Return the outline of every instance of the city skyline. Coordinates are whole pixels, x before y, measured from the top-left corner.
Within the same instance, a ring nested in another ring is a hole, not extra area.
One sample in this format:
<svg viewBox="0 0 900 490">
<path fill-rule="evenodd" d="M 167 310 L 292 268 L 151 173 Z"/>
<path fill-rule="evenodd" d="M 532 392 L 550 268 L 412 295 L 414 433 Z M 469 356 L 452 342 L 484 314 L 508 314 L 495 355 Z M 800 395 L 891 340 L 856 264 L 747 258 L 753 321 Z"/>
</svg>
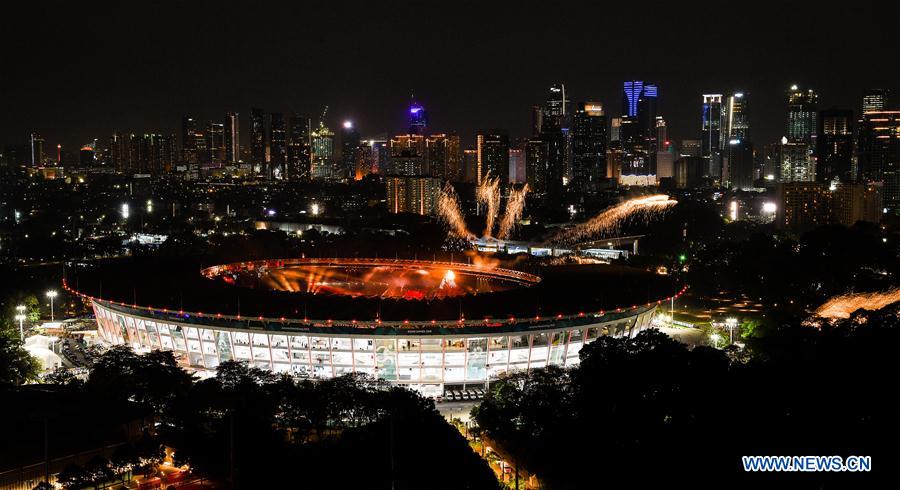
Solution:
<svg viewBox="0 0 900 490">
<path fill-rule="evenodd" d="M 878 19 L 890 17 L 877 9 L 848 8 L 829 14 L 812 9 L 811 4 L 793 3 L 778 10 L 762 7 L 747 8 L 728 28 L 701 21 L 711 10 L 698 7 L 680 7 L 682 24 L 668 25 L 665 5 L 643 13 L 650 36 L 636 40 L 622 51 L 612 45 L 619 29 L 627 31 L 633 15 L 619 6 L 589 7 L 587 18 L 605 19 L 594 28 L 534 7 L 515 9 L 497 3 L 474 12 L 469 3 L 445 10 L 424 4 L 410 10 L 397 3 L 379 8 L 360 6 L 351 19 L 321 4 L 279 9 L 284 15 L 267 17 L 267 29 L 253 24 L 263 13 L 249 13 L 245 23 L 236 21 L 231 8 L 205 9 L 199 4 L 179 5 L 176 17 L 169 7 L 134 18 L 101 8 L 90 9 L 91 29 L 85 29 L 61 6 L 14 7 L 38 22 L 22 33 L 15 25 L 2 34 L 11 74 L 2 83 L 9 107 L 0 118 L 0 142 L 20 143 L 31 130 L 39 132 L 50 147 L 59 143 L 72 150 L 98 137 L 101 141 L 114 132 L 178 133 L 180 117 L 188 113 L 204 128 L 207 121 L 222 122 L 225 112 L 238 112 L 242 119 L 242 144 L 248 144 L 250 107 L 287 114 L 298 112 L 314 119 L 327 104 L 331 129 L 350 118 L 363 136 L 402 131 L 410 93 L 429 110 L 429 126 L 440 132 L 457 132 L 470 147 L 479 128 L 504 128 L 514 138 L 530 136 L 530 106 L 542 103 L 548 85 L 565 82 L 572 101 L 601 101 L 608 117 L 619 116 L 622 80 L 651 80 L 659 86 L 659 113 L 666 118 L 669 137 L 676 141 L 699 138 L 702 94 L 742 91 L 752 96 L 751 123 L 757 144 L 777 141 L 785 132 L 786 90 L 793 83 L 814 89 L 819 96 L 819 110 L 834 106 L 859 112 L 864 89 L 897 87 L 900 76 L 880 61 L 889 50 L 888 30 L 878 28 Z M 791 49 L 829 36 L 839 29 L 847 42 L 791 57 Z M 536 18 L 553 25 L 555 31 L 567 33 L 553 44 L 539 28 L 529 30 Z M 286 48 L 254 52 L 251 34 L 266 31 L 266 43 Z M 704 41 L 699 25 L 711 39 L 726 32 L 733 36 L 728 48 Z M 424 18 L 444 18 L 441 29 L 426 30 Z M 320 18 L 318 23 L 300 23 L 302 29 L 290 28 L 292 19 Z M 847 72 L 836 78 L 834 60 L 846 60 Z M 803 35 L 785 27 L 803 17 Z M 413 60 L 401 69 L 392 61 L 396 55 Z M 708 59 L 709 70 L 684 70 Z M 724 16 L 737 7 L 721 7 Z M 403 42 L 407 35 L 422 42 Z M 173 36 L 161 36 L 167 25 Z M 869 19 L 864 27 L 854 20 Z M 210 56 L 191 57 L 197 51 Z M 72 40 L 64 46 L 57 39 Z"/>
</svg>

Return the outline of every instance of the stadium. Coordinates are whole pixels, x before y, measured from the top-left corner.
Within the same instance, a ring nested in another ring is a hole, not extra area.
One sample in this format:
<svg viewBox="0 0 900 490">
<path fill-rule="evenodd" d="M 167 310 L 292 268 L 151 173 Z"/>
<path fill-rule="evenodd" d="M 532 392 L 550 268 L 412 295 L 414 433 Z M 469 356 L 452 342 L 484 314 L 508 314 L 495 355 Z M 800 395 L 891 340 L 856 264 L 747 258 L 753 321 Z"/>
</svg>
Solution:
<svg viewBox="0 0 900 490">
<path fill-rule="evenodd" d="M 256 367 L 316 379 L 362 372 L 419 391 L 428 396 L 451 396 L 462 392 L 477 393 L 503 373 L 555 365 L 564 366 L 577 364 L 582 346 L 602 336 L 631 336 L 648 327 L 657 308 L 685 291 L 668 277 L 626 267 L 607 265 L 543 266 L 529 272 L 498 267 L 497 263 L 346 258 L 300 258 L 238 262 L 204 267 L 197 262 L 136 259 L 68 270 L 64 287 L 91 304 L 97 320 L 99 336 L 109 344 L 126 344 L 138 351 L 173 350 L 181 364 L 204 375 L 228 360 L 245 361 Z"/>
</svg>

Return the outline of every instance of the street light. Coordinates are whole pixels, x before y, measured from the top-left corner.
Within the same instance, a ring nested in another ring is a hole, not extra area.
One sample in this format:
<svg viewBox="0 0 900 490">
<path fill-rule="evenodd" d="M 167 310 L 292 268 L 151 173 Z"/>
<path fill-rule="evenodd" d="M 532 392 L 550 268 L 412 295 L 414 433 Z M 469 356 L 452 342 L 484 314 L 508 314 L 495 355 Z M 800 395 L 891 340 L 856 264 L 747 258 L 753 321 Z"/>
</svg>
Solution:
<svg viewBox="0 0 900 490">
<path fill-rule="evenodd" d="M 735 327 L 737 327 L 738 321 L 735 317 L 730 317 L 726 319 L 726 326 L 728 327 L 730 334 L 730 342 L 734 344 L 734 340 L 733 335 Z"/>
<path fill-rule="evenodd" d="M 50 299 L 51 313 L 51 322 L 55 321 L 54 320 L 54 298 L 58 295 L 57 291 L 53 290 L 49 290 L 51 291 L 47 291 L 46 296 Z"/>
<path fill-rule="evenodd" d="M 24 313 L 26 306 L 22 305 L 16 305 L 16 309 L 18 313 L 15 316 L 15 320 L 19 321 L 20 332 L 20 336 L 23 341 L 24 339 L 24 335 L 23 322 L 27 317 Z"/>
<path fill-rule="evenodd" d="M 713 340 L 714 344 L 714 348 L 718 349 L 718 342 L 720 339 L 721 338 L 719 334 L 718 333 L 714 333 L 710 335 L 710 339 Z"/>
</svg>

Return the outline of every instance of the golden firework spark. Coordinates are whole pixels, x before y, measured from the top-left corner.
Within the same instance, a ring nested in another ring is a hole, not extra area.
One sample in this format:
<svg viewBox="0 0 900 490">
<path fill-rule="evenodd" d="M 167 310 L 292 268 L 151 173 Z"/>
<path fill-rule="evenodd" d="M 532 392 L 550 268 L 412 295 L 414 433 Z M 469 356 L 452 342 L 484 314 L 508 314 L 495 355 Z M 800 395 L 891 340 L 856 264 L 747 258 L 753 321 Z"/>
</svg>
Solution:
<svg viewBox="0 0 900 490">
<path fill-rule="evenodd" d="M 440 219 L 446 223 L 450 229 L 451 234 L 463 239 L 468 239 L 474 235 L 467 229 L 460 207 L 457 195 L 451 184 L 447 183 L 443 188 L 440 194 L 438 202 L 438 212 Z"/>
<path fill-rule="evenodd" d="M 900 301 L 900 288 L 896 288 L 885 291 L 879 292 L 846 294 L 833 297 L 828 300 L 815 311 L 815 315 L 822 318 L 835 319 L 845 319 L 850 317 L 852 313 L 860 309 L 872 311 L 877 310 L 896 302 Z"/>
<path fill-rule="evenodd" d="M 589 220 L 574 227 L 560 232 L 551 239 L 551 243 L 571 243 L 589 239 L 595 239 L 616 234 L 624 223 L 634 219 L 643 219 L 648 220 L 677 204 L 677 201 L 666 195 L 659 194 L 627 200 L 603 211 Z"/>
<path fill-rule="evenodd" d="M 476 197 L 479 203 L 485 205 L 486 221 L 485 231 L 483 235 L 486 239 L 492 236 L 493 229 L 495 220 L 498 214 L 500 202 L 500 183 L 499 178 L 491 178 L 490 174 L 486 174 L 477 188 Z"/>
<path fill-rule="evenodd" d="M 497 238 L 500 239 L 507 239 L 518 221 L 521 217 L 524 209 L 525 201 L 525 196 L 528 190 L 528 186 L 526 183 L 521 189 L 511 191 L 509 198 L 507 202 L 503 217 L 500 223 Z"/>
</svg>

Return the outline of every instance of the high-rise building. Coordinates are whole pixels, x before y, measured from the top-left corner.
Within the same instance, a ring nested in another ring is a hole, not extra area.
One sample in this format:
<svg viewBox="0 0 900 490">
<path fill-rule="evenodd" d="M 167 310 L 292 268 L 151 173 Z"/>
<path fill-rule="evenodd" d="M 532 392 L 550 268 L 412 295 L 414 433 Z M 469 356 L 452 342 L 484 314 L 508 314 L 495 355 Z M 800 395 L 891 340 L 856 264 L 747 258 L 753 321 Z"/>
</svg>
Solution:
<svg viewBox="0 0 900 490">
<path fill-rule="evenodd" d="M 334 133 L 324 125 L 324 121 L 320 121 L 319 127 L 312 131 L 311 136 L 311 177 L 318 180 L 325 179 L 335 179 L 336 172 L 334 166 Z"/>
<path fill-rule="evenodd" d="M 743 92 L 735 92 L 724 99 L 724 106 L 721 111 L 722 118 L 722 122 L 720 126 L 721 136 L 722 134 L 720 147 L 724 149 L 726 145 L 730 145 L 730 141 L 735 139 L 748 142 L 752 141 L 750 137 L 749 102 L 749 95 Z"/>
<path fill-rule="evenodd" d="M 862 113 L 883 111 L 889 108 L 888 101 L 889 95 L 889 91 L 885 89 L 868 89 L 863 92 Z"/>
<path fill-rule="evenodd" d="M 800 89 L 797 85 L 792 85 L 788 92 L 788 104 L 787 137 L 790 142 L 803 142 L 810 146 L 811 151 L 815 146 L 817 108 L 817 95 L 811 88 L 805 91 Z"/>
<path fill-rule="evenodd" d="M 778 166 L 776 170 L 776 180 L 782 183 L 805 182 L 811 182 L 815 180 L 815 169 L 814 160 L 811 155 L 809 144 L 801 141 L 790 141 L 786 138 L 783 138 L 779 148 L 778 159 Z"/>
<path fill-rule="evenodd" d="M 425 164 L 426 154 L 426 149 L 425 136 L 417 134 L 395 135 L 390 141 L 390 155 L 391 165 L 390 174 L 397 175 L 418 176 L 422 176 L 426 175 L 426 168 Z"/>
<path fill-rule="evenodd" d="M 267 177 L 281 179 L 285 178 L 286 171 L 287 131 L 285 119 L 283 113 L 277 112 L 269 113 L 269 168 Z"/>
<path fill-rule="evenodd" d="M 425 139 L 426 152 L 425 157 L 425 163 L 426 173 L 434 177 L 447 180 L 458 181 L 461 179 L 460 171 L 459 136 L 451 134 L 434 134 Z"/>
<path fill-rule="evenodd" d="M 511 148 L 509 151 L 509 168 L 510 182 L 516 184 L 526 183 L 526 166 L 525 153 L 522 148 Z"/>
<path fill-rule="evenodd" d="M 462 162 L 464 170 L 464 181 L 470 183 L 478 183 L 478 153 L 476 149 L 468 148 L 463 151 L 463 160 Z"/>
<path fill-rule="evenodd" d="M 703 102 L 702 106 L 701 133 L 701 157 L 704 163 L 705 171 L 705 175 L 715 179 L 721 178 L 721 148 L 722 98 L 722 94 L 703 94 L 702 97 Z"/>
<path fill-rule="evenodd" d="M 493 178 L 497 176 L 500 180 L 501 188 L 505 188 L 509 183 L 509 138 L 506 130 L 498 129 L 485 129 L 479 131 L 476 137 L 478 157 L 478 173 L 479 181 L 486 176 Z"/>
<path fill-rule="evenodd" d="M 79 155 L 79 168 L 93 168 L 96 162 L 95 156 L 96 156 L 95 148 L 89 145 L 86 145 L 81 148 Z"/>
<path fill-rule="evenodd" d="M 579 105 L 573 116 L 572 128 L 570 133 L 572 141 L 572 180 L 571 184 L 584 193 L 594 188 L 601 177 L 605 176 L 606 170 L 606 153 L 607 149 L 606 120 L 602 105 L 598 102 L 584 102 Z"/>
<path fill-rule="evenodd" d="M 225 116 L 225 121 L 223 127 L 223 135 L 225 154 L 225 163 L 231 165 L 237 164 L 240 159 L 239 117 L 238 113 L 228 112 Z"/>
<path fill-rule="evenodd" d="M 356 179 L 356 173 L 357 161 L 360 157 L 360 135 L 353 122 L 348 120 L 343 122 L 341 132 L 341 157 L 340 174 L 339 179 Z"/>
<path fill-rule="evenodd" d="M 205 137 L 206 137 L 206 151 L 208 155 L 205 160 L 215 166 L 221 166 L 225 161 L 225 129 L 223 123 L 217 123 L 210 121 L 207 125 Z"/>
<path fill-rule="evenodd" d="M 44 161 L 44 138 L 38 133 L 32 132 L 29 139 L 30 155 L 30 163 L 32 167 L 42 166 Z"/>
<path fill-rule="evenodd" d="M 251 108 L 251 135 L 250 148 L 252 172 L 256 175 L 268 175 L 268 170 L 267 151 L 266 144 L 267 142 L 264 110 L 259 108 Z"/>
<path fill-rule="evenodd" d="M 540 136 L 529 138 L 524 145 L 524 151 L 526 170 L 526 180 L 532 193 L 540 194 L 547 191 L 548 157 L 548 145 Z"/>
<path fill-rule="evenodd" d="M 181 136 L 181 161 L 188 163 L 198 163 L 200 159 L 197 137 L 198 133 L 197 121 L 191 116 L 185 115 L 182 117 Z M 205 140 L 202 145 L 205 146 Z"/>
<path fill-rule="evenodd" d="M 441 179 L 424 176 L 405 176 L 395 175 L 386 178 L 386 198 L 389 213 L 410 213 L 422 215 L 435 215 L 442 185 Z"/>
<path fill-rule="evenodd" d="M 853 150 L 854 140 L 852 123 L 853 119 L 853 111 L 832 108 L 820 112 L 818 116 L 816 150 L 816 180 L 821 182 L 830 181 L 836 179 L 842 182 L 851 182 L 853 178 L 852 168 L 853 162 Z"/>
<path fill-rule="evenodd" d="M 568 155 L 567 135 L 571 114 L 571 103 L 564 84 L 560 83 L 551 86 L 542 111 L 540 129 L 540 137 L 546 145 L 546 161 L 543 187 L 545 192 L 554 196 L 561 196 L 563 192 L 564 181 L 567 177 Z"/>
<path fill-rule="evenodd" d="M 287 169 L 286 180 L 297 181 L 310 179 L 311 163 L 310 118 L 294 113 L 289 117 L 288 132 Z"/>
<path fill-rule="evenodd" d="M 409 121 L 408 133 L 416 135 L 425 135 L 427 130 L 428 122 L 427 112 L 423 106 L 414 100 L 413 100 L 408 110 L 408 123 Z"/>
<path fill-rule="evenodd" d="M 776 187 L 776 226 L 799 231 L 807 230 L 830 223 L 832 215 L 832 198 L 827 184 L 816 182 L 789 182 L 787 183 L 778 183 Z"/>
<path fill-rule="evenodd" d="M 874 223 L 879 223 L 882 217 L 883 207 L 882 184 L 878 182 L 862 183 L 853 183 L 839 182 L 832 193 L 833 201 L 833 212 L 834 222 L 847 226 L 852 226 L 859 221 Z"/>
<path fill-rule="evenodd" d="M 727 149 L 723 156 L 723 170 L 722 181 L 728 183 L 730 188 L 735 189 L 749 189 L 753 188 L 754 176 L 755 172 L 753 146 L 749 141 L 737 138 L 733 138 L 729 140 Z"/>
<path fill-rule="evenodd" d="M 654 84 L 636 80 L 624 81 L 623 88 L 623 106 L 619 137 L 624 154 L 622 174 L 635 175 L 648 175 L 655 172 L 655 159 L 657 148 L 657 111 L 658 87 Z"/>
<path fill-rule="evenodd" d="M 871 111 L 864 114 L 859 124 L 859 133 L 857 182 L 884 182 L 882 191 L 885 208 L 890 212 L 895 213 L 900 212 L 900 111 L 885 110 L 881 111 Z"/>
</svg>

